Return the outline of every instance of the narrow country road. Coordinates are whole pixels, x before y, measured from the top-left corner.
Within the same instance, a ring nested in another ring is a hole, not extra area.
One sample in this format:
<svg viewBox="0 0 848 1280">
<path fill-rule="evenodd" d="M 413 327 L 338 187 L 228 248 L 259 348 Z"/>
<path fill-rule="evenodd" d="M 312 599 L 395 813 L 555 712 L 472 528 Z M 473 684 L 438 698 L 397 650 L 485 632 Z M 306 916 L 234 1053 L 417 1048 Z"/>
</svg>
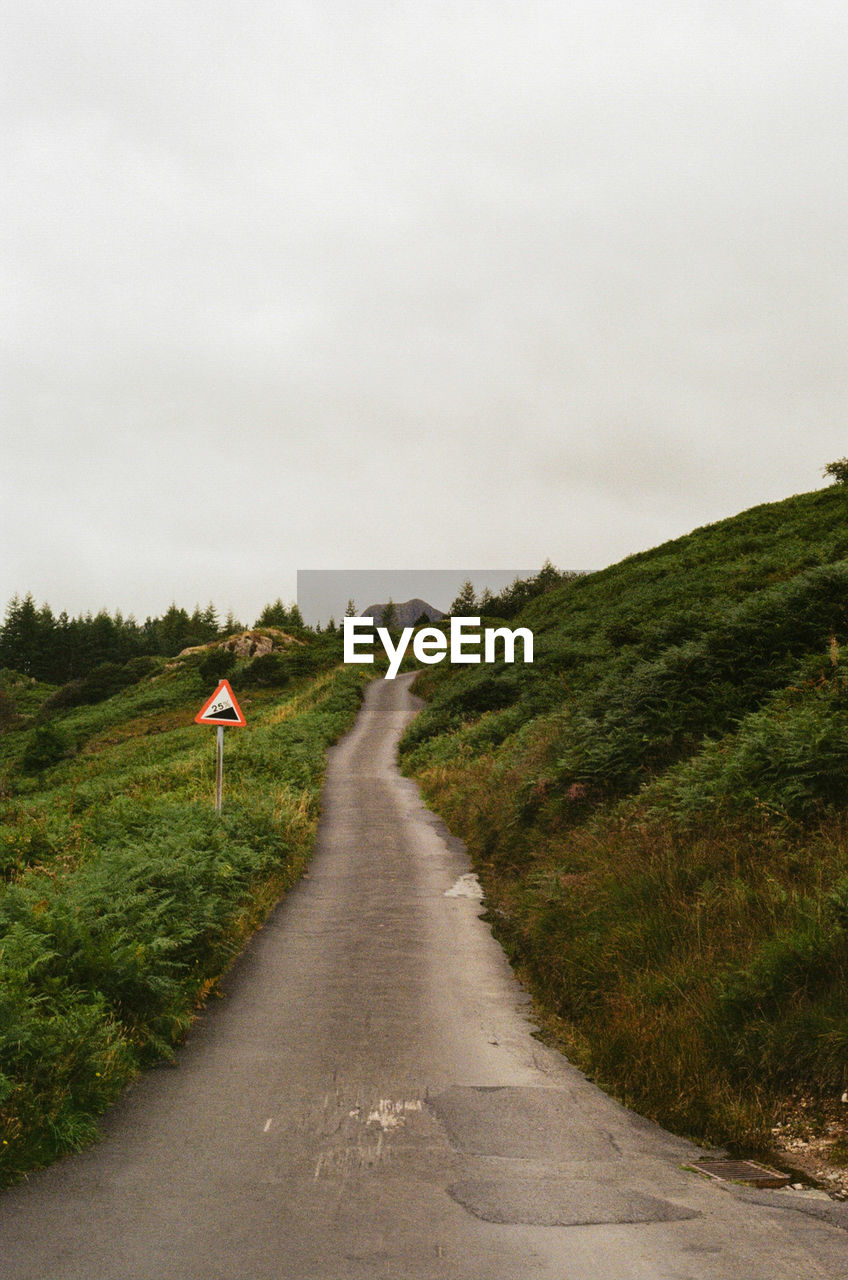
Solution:
<svg viewBox="0 0 848 1280">
<path fill-rule="evenodd" d="M 681 1167 L 701 1152 L 628 1113 L 532 1037 L 519 988 L 483 920 L 466 856 L 394 767 L 396 741 L 414 709 L 407 678 L 372 683 L 356 727 L 331 753 L 318 846 L 311 870 L 258 934 L 181 1050 L 177 1066 L 152 1070 L 104 1120 L 102 1142 L 0 1196 L 0 1280 L 619 1280 L 835 1280 L 848 1272 L 846 1209 L 817 1194 L 716 1186 Z"/>
</svg>

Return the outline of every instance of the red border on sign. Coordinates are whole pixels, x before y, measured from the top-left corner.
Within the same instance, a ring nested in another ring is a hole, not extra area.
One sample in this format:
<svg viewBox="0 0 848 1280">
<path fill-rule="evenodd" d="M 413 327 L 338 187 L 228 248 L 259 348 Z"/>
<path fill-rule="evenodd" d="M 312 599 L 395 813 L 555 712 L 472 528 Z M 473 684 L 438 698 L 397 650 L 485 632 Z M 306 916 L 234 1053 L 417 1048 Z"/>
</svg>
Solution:
<svg viewBox="0 0 848 1280">
<path fill-rule="evenodd" d="M 208 725 L 221 725 L 227 727 L 246 727 L 246 720 L 228 681 L 224 679 L 219 684 L 215 691 L 203 706 L 201 710 L 194 718 L 196 723 Z M 224 719 L 205 715 L 208 710 L 224 690 L 228 693 L 238 717 L 238 721 L 231 718 Z"/>
</svg>

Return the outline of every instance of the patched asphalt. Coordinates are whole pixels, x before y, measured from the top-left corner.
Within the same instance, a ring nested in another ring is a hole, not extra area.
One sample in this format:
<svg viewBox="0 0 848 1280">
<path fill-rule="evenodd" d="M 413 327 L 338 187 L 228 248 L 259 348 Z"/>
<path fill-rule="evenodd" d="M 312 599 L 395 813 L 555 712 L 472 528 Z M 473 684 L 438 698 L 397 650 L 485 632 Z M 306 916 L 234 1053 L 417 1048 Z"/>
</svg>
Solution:
<svg viewBox="0 0 848 1280">
<path fill-rule="evenodd" d="M 414 709 L 407 678 L 372 683 L 355 729 L 331 752 L 318 845 L 310 871 L 258 933 L 188 1037 L 174 1065 L 149 1072 L 104 1119 L 100 1143 L 0 1195 L 0 1280 L 799 1280 L 832 1280 L 848 1271 L 844 1208 L 806 1191 L 751 1192 L 707 1183 L 684 1166 L 705 1153 L 634 1115 L 604 1096 L 563 1058 L 534 1039 L 525 998 L 481 915 L 485 905 L 462 847 L 421 803 L 417 790 L 396 768 L 396 742 Z"/>
</svg>

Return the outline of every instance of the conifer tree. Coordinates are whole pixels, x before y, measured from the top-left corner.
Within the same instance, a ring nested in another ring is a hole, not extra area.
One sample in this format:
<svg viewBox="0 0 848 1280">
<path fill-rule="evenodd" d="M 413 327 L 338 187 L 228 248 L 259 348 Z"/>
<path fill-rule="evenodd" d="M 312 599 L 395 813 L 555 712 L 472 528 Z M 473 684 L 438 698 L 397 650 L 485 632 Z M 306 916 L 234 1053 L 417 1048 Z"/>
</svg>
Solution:
<svg viewBox="0 0 848 1280">
<path fill-rule="evenodd" d="M 455 616 L 478 616 L 479 610 L 473 584 L 470 579 L 466 579 L 461 586 L 460 591 L 450 608 L 450 615 Z"/>
</svg>

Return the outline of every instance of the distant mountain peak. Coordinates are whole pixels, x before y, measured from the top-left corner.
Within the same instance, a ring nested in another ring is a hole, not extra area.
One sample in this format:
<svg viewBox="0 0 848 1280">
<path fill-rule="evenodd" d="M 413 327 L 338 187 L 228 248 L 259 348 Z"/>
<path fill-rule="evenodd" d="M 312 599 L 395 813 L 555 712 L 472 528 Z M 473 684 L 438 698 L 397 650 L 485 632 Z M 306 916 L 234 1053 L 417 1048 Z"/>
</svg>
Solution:
<svg viewBox="0 0 848 1280">
<path fill-rule="evenodd" d="M 445 613 L 418 597 L 402 602 L 393 602 L 395 614 L 395 625 L 399 627 L 413 626 L 423 619 L 431 622 L 440 620 L 445 617 Z M 384 611 L 388 602 L 381 604 L 373 604 L 363 611 L 360 616 L 373 617 L 377 626 L 382 624 Z"/>
</svg>

